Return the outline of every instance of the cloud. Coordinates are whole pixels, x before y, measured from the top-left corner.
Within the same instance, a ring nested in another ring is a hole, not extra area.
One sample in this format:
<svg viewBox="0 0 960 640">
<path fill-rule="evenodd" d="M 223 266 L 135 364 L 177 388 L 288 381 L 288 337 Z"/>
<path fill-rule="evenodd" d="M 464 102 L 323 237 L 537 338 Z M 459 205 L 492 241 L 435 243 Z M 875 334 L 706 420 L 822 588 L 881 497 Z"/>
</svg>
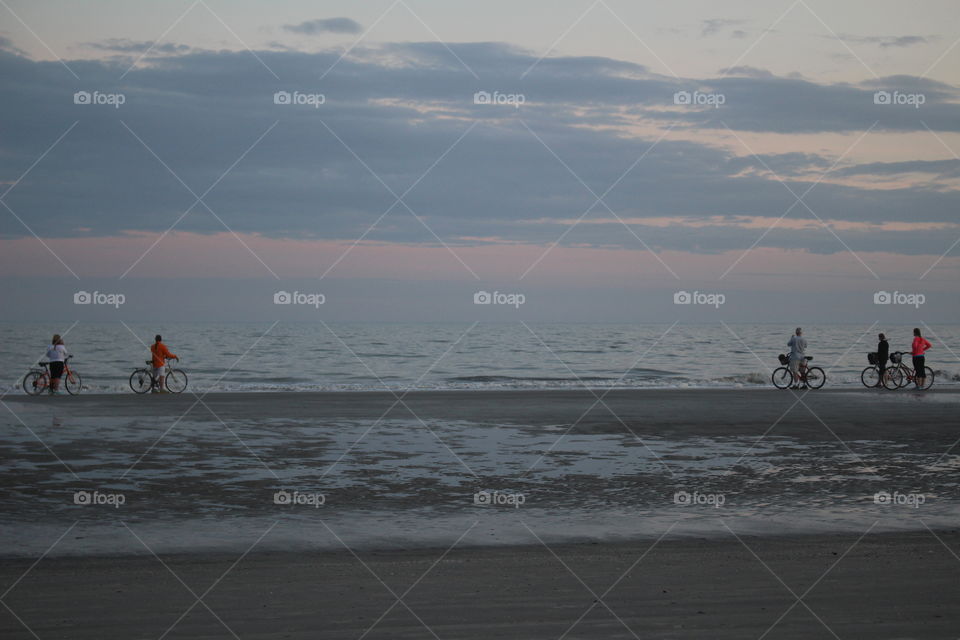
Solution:
<svg viewBox="0 0 960 640">
<path fill-rule="evenodd" d="M 284 25 L 283 29 L 289 32 L 306 35 L 315 35 L 323 33 L 353 34 L 362 32 L 362 25 L 349 18 L 343 17 L 335 17 L 337 18 L 317 19 L 306 21 L 296 24 Z"/>
<path fill-rule="evenodd" d="M 44 236 L 100 236 L 163 231 L 179 220 L 176 230 L 208 234 L 227 230 L 272 237 L 353 241 L 366 232 L 367 241 L 437 245 L 435 234 L 452 246 L 491 242 L 552 243 L 574 219 L 612 216 L 595 198 L 636 165 L 603 200 L 619 216 L 632 219 L 677 218 L 675 226 L 636 226 L 651 245 L 707 253 L 751 246 L 760 232 L 733 223 L 694 230 L 681 222 L 713 216 L 779 216 L 796 200 L 763 166 L 768 165 L 797 193 L 803 193 L 837 158 L 785 150 L 754 158 L 719 147 L 716 135 L 727 130 L 787 136 L 864 131 L 879 120 L 871 137 L 893 131 L 930 137 L 925 125 L 937 131 L 960 131 L 960 111 L 953 86 L 910 77 L 884 78 L 877 84 L 918 87 L 929 94 L 923 111 L 877 106 L 872 99 L 875 85 L 827 84 L 755 71 L 722 78 L 683 79 L 660 75 L 640 65 L 598 57 L 556 57 L 544 59 L 523 81 L 519 77 L 536 59 L 536 54 L 492 43 L 453 44 L 456 57 L 436 42 L 362 48 L 341 61 L 337 52 L 257 51 L 259 58 L 281 78 L 280 82 L 248 52 L 194 51 L 162 57 L 149 66 L 131 70 L 119 85 L 117 64 L 95 60 L 69 61 L 83 81 L 77 83 L 58 65 L 0 53 L 1 95 L 9 128 L 0 145 L 0 180 L 14 182 L 73 122 L 78 123 L 4 200 L 26 224 Z M 866 164 L 857 169 L 841 165 L 858 185 L 820 181 L 804 200 L 822 219 L 863 223 L 897 221 L 954 222 L 960 199 L 944 185 L 879 185 L 893 173 L 892 167 Z M 828 231 L 772 231 L 759 246 L 795 247 L 826 253 L 846 250 Z M 621 226 L 584 224 L 572 230 L 562 243 L 637 248 L 637 240 Z M 671 100 L 675 91 L 697 88 L 725 93 L 723 109 L 679 107 Z M 74 91 L 124 92 L 123 108 L 73 104 Z M 525 94 L 524 108 L 474 104 L 473 94 L 479 90 Z M 274 104 L 277 90 L 324 93 L 323 106 Z M 896 232 L 869 230 L 850 232 L 859 246 L 895 246 Z M 945 250 L 953 239 L 932 233 L 910 242 L 923 251 Z M 30 233 L 11 215 L 0 215 L 0 235 L 19 237 Z M 953 175 L 951 166 L 927 166 L 927 174 Z M 669 124 L 684 136 L 668 134 L 652 147 Z M 200 204 L 180 180 L 197 194 L 210 190 Z M 318 85 L 318 70 L 334 68 Z M 790 215 L 810 217 L 799 204 Z M 479 82 L 459 60 L 479 74 Z"/>
<path fill-rule="evenodd" d="M 744 76 L 730 76 L 687 83 L 676 82 L 685 89 L 724 94 L 726 100 L 722 109 L 684 109 L 647 113 L 651 117 L 660 117 L 663 121 L 682 122 L 688 126 L 790 134 L 828 132 L 853 132 L 867 130 L 874 122 L 876 131 L 923 131 L 923 121 L 935 131 L 960 131 L 960 121 L 951 122 L 960 112 L 958 89 L 948 84 L 912 76 L 890 76 L 853 85 L 844 83 L 826 84 L 795 77 L 769 76 L 754 72 Z M 925 102 L 922 110 L 902 105 L 877 104 L 874 93 L 879 90 L 923 93 Z"/>
<path fill-rule="evenodd" d="M 702 21 L 701 26 L 701 37 L 707 37 L 715 35 L 724 30 L 730 27 L 739 26 L 747 23 L 745 20 L 726 19 L 707 19 Z"/>
<path fill-rule="evenodd" d="M 920 36 L 901 36 L 887 39 L 879 43 L 882 48 L 895 47 L 906 47 L 918 44 L 926 44 L 929 42 L 927 38 Z"/>
<path fill-rule="evenodd" d="M 0 51 L 5 51 L 20 56 L 27 56 L 26 52 L 15 45 L 10 38 L 0 35 Z"/>
<path fill-rule="evenodd" d="M 188 45 L 173 43 L 156 43 L 153 41 L 134 41 L 129 39 L 115 38 L 111 38 L 100 42 L 89 42 L 82 45 L 94 49 L 113 52 L 135 54 L 148 52 L 167 54 L 181 54 L 192 50 Z"/>
<path fill-rule="evenodd" d="M 751 66 L 741 65 L 742 66 L 730 67 L 719 70 L 722 75 L 728 75 L 757 78 L 772 78 L 776 75 L 768 70 Z"/>
<path fill-rule="evenodd" d="M 954 159 L 926 161 L 880 162 L 860 164 L 837 170 L 835 174 L 839 176 L 851 176 L 864 175 L 881 176 L 900 175 L 916 173 L 935 175 L 941 178 L 960 178 L 960 160 Z"/>
<path fill-rule="evenodd" d="M 861 36 L 849 34 L 839 34 L 841 40 L 855 43 L 876 45 L 882 48 L 903 48 L 918 45 L 931 43 L 939 39 L 939 36 L 926 36 L 914 35 L 892 36 Z M 821 36 L 829 38 L 833 40 L 833 36 Z"/>
</svg>

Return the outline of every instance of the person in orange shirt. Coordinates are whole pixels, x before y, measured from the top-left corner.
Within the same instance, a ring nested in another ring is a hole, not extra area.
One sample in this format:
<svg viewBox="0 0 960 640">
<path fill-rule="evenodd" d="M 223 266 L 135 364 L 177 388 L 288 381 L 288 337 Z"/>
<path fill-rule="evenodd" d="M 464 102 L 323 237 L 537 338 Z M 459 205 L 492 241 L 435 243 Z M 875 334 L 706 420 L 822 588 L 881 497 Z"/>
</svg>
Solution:
<svg viewBox="0 0 960 640">
<path fill-rule="evenodd" d="M 172 353 L 162 341 L 162 337 L 159 334 L 155 336 L 155 343 L 150 348 L 152 356 L 153 376 L 153 392 L 166 393 L 163 371 L 167 360 L 179 360 L 178 356 Z"/>
</svg>

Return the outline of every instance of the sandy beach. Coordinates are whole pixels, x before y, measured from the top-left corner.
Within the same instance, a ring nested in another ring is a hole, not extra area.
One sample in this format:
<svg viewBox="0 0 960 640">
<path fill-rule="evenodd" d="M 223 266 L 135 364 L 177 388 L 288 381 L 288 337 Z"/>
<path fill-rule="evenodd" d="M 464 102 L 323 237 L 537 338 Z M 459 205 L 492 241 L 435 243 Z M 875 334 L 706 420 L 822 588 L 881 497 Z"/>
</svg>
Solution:
<svg viewBox="0 0 960 640">
<path fill-rule="evenodd" d="M 773 625 L 772 637 L 949 637 L 959 621 L 952 605 L 960 572 L 955 441 L 960 434 L 960 393 L 948 390 L 924 393 L 835 390 L 798 394 L 768 390 L 585 390 L 581 391 L 413 392 L 399 400 L 390 393 L 223 394 L 167 396 L 100 395 L 48 398 L 9 397 L 3 433 L 3 585 L 3 637 L 42 637 L 160 637 L 173 623 L 172 637 L 253 637 L 362 637 L 424 637 L 508 637 L 759 637 Z M 178 618 L 212 584 L 202 603 Z M 803 602 L 780 617 L 809 588 Z"/>
<path fill-rule="evenodd" d="M 231 637 L 252 638 L 637 638 L 954 638 L 957 630 L 956 587 L 960 565 L 931 533 L 856 536 L 834 536 L 770 539 L 662 541 L 651 550 L 651 543 L 452 549 L 361 553 L 252 553 L 241 560 L 225 555 L 144 557 L 43 560 L 4 601 L 40 638 L 198 638 Z M 8 610 L 0 616 L 3 638 L 34 637 Z M 30 565 L 30 561 L 3 562 L 3 584 L 11 584 Z M 960 532 L 939 533 L 943 543 L 957 549 Z"/>
</svg>

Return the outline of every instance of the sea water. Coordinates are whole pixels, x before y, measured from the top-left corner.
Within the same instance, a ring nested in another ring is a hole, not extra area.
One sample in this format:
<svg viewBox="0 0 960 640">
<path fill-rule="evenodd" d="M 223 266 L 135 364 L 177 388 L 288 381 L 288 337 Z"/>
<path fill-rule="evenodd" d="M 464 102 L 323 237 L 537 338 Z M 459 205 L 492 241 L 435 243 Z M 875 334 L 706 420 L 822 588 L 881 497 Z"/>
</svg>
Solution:
<svg viewBox="0 0 960 640">
<path fill-rule="evenodd" d="M 157 332 L 179 358 L 194 391 L 328 391 L 486 389 L 737 387 L 769 386 L 771 369 L 778 367 L 777 354 L 785 352 L 794 327 L 767 324 L 653 325 L 567 324 L 332 324 L 252 323 L 104 324 L 78 323 L 64 337 L 75 369 L 82 374 L 85 393 L 129 393 L 128 376 L 149 358 L 148 346 Z M 858 386 L 868 351 L 876 350 L 876 334 L 883 330 L 890 339 L 891 350 L 909 351 L 912 326 L 826 325 L 805 327 L 809 355 L 827 372 L 827 386 Z M 3 392 L 18 392 L 22 376 L 42 358 L 52 333 L 65 331 L 62 326 L 0 323 L 0 367 Z M 926 363 L 937 372 L 937 386 L 960 383 L 960 325 L 932 325 L 924 332 L 933 344 Z"/>
</svg>

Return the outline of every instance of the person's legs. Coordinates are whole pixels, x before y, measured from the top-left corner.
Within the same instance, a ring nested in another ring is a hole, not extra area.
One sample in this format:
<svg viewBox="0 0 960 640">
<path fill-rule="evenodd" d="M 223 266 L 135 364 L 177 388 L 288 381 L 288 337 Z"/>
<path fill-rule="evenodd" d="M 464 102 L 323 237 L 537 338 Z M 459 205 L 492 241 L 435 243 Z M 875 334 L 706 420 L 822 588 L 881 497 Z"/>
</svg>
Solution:
<svg viewBox="0 0 960 640">
<path fill-rule="evenodd" d="M 913 356 L 914 373 L 916 385 L 919 388 L 923 387 L 925 383 L 925 356 Z"/>
<path fill-rule="evenodd" d="M 789 369 L 793 376 L 791 388 L 794 389 L 798 388 L 798 383 L 800 379 L 800 374 L 799 369 L 801 361 L 798 359 L 791 357 L 789 361 Z"/>
<path fill-rule="evenodd" d="M 888 361 L 884 360 L 878 363 L 879 375 L 879 381 L 878 386 L 884 386 L 886 382 L 886 378 L 887 362 Z"/>
<path fill-rule="evenodd" d="M 164 370 L 164 367 L 154 367 L 153 372 L 153 392 L 163 391 L 164 387 L 164 378 L 163 374 Z"/>
<path fill-rule="evenodd" d="M 50 372 L 50 392 L 54 393 L 58 392 L 61 378 L 64 370 L 64 362 L 51 362 L 49 366 Z"/>
</svg>

